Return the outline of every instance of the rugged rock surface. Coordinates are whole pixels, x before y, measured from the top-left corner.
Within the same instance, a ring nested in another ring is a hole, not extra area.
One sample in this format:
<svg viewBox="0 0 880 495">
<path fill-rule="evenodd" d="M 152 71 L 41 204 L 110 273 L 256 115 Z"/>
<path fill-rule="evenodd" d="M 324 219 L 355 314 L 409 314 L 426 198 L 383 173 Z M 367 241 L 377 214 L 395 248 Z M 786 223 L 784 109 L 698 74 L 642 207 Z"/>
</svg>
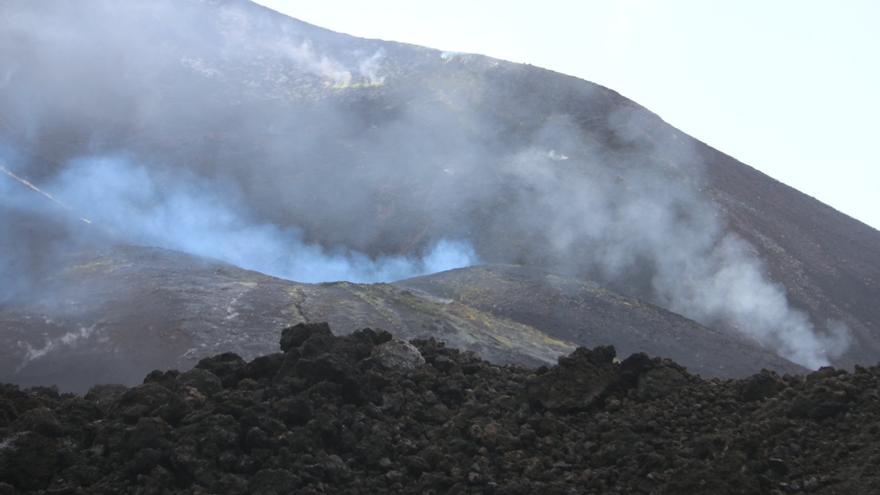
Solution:
<svg viewBox="0 0 880 495">
<path fill-rule="evenodd" d="M 494 365 L 431 340 L 412 342 L 425 363 L 413 366 L 389 366 L 377 357 L 392 340 L 387 332 L 364 329 L 343 337 L 333 336 L 325 325 L 300 325 L 283 331 L 283 352 L 246 361 L 231 353 L 205 359 L 189 372 L 155 371 L 136 388 L 96 387 L 83 397 L 59 393 L 53 388 L 20 389 L 9 385 L 0 388 L 0 493 L 461 493 L 644 493 L 648 494 L 873 493 L 880 480 L 880 367 L 856 368 L 853 373 L 826 368 L 802 377 L 764 372 L 744 380 L 706 380 L 690 375 L 674 363 L 637 354 L 617 361 L 613 348 L 578 349 L 554 367 L 535 370 Z"/>
</svg>

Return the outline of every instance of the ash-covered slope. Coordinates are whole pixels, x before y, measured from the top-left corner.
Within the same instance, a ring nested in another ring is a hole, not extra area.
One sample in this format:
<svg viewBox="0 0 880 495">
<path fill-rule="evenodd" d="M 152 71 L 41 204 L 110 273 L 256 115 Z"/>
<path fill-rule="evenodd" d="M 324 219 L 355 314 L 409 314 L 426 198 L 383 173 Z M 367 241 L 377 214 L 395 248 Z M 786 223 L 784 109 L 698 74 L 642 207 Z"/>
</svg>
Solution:
<svg viewBox="0 0 880 495">
<path fill-rule="evenodd" d="M 534 366 L 549 363 L 581 344 L 621 344 L 625 350 L 647 350 L 656 355 L 676 357 L 693 372 L 709 376 L 742 376 L 767 368 L 783 373 L 802 369 L 766 351 L 657 308 L 612 293 L 536 271 L 506 267 L 477 268 L 435 276 L 465 283 L 470 295 L 412 290 L 407 287 L 425 287 L 424 281 L 414 280 L 401 285 L 337 283 L 301 284 L 242 269 L 221 262 L 161 249 L 124 246 L 98 252 L 73 255 L 50 277 L 42 281 L 43 297 L 28 304 L 0 305 L 0 380 L 25 385 L 58 385 L 62 390 L 85 391 L 92 385 L 111 382 L 132 385 L 151 369 L 189 369 L 204 356 L 232 351 L 248 359 L 273 351 L 278 337 L 270 329 L 300 322 L 329 321 L 338 333 L 349 333 L 363 325 L 384 329 L 403 339 L 435 338 L 457 348 L 473 351 L 490 362 Z M 528 284 L 504 285 L 484 274 L 503 273 L 515 276 L 518 272 L 530 274 Z M 522 300 L 525 293 L 559 298 L 551 308 L 549 300 Z M 566 300 L 558 291 L 574 284 L 581 290 Z"/>
<path fill-rule="evenodd" d="M 404 339 L 434 337 L 461 348 L 475 351 L 493 362 L 537 365 L 554 361 L 558 355 L 572 351 L 574 345 L 548 335 L 532 327 L 498 317 L 466 305 L 422 296 L 394 286 L 350 283 L 300 284 L 245 270 L 217 261 L 165 250 L 139 247 L 119 247 L 96 253 L 73 255 L 50 277 L 42 281 L 43 297 L 28 304 L 0 305 L 0 380 L 25 385 L 50 385 L 81 392 L 98 383 L 136 384 L 147 371 L 159 368 L 189 369 L 204 356 L 233 351 L 249 359 L 274 350 L 278 339 L 271 329 L 306 321 L 330 321 L 338 332 L 349 333 L 364 324 L 385 329 Z"/>
<path fill-rule="evenodd" d="M 459 269 L 402 281 L 395 284 L 468 305 L 496 316 L 532 326 L 551 336 L 585 347 L 612 345 L 624 356 L 639 352 L 670 358 L 687 367 L 689 371 L 708 377 L 744 377 L 764 368 L 782 373 L 805 371 L 798 366 L 783 361 L 776 355 L 737 335 L 706 327 L 656 306 L 617 294 L 599 286 L 595 282 L 575 280 L 529 267 L 505 265 L 496 265 Z"/>
<path fill-rule="evenodd" d="M 231 353 L 205 358 L 191 372 L 155 371 L 137 387 L 95 387 L 85 397 L 59 394 L 51 389 L 24 390 L 0 385 L 0 487 L 4 493 L 494 493 L 515 494 L 588 492 L 722 495 L 770 493 L 872 494 L 880 480 L 875 466 L 880 456 L 880 367 L 857 368 L 853 374 L 828 368 L 801 377 L 762 373 L 743 380 L 704 380 L 690 375 L 673 362 L 636 354 L 616 364 L 614 348 L 578 349 L 553 367 L 536 370 L 496 366 L 431 340 L 407 344 L 370 329 L 335 338 L 325 324 L 285 328 L 280 342 L 283 351 L 246 361 Z"/>
<path fill-rule="evenodd" d="M 759 342 L 764 348 L 807 367 L 874 362 L 880 353 L 880 234 L 677 131 L 650 112 L 607 88 L 543 69 L 491 59 L 333 33 L 243 1 L 156 0 L 20 3 L 6 4 L 0 24 L 0 153 L 9 170 L 57 198 L 64 205 L 34 206 L 46 198 L 0 174 L 0 217 L 10 212 L 91 220 L 59 235 L 21 224 L 0 223 L 0 300 L 21 295 L 60 263 L 55 257 L 71 244 L 100 248 L 112 242 L 156 246 L 217 258 L 242 267 L 297 281 L 389 281 L 479 262 L 533 266 L 577 280 L 595 280 L 614 291 L 644 300 L 712 328 Z"/>
<path fill-rule="evenodd" d="M 703 146 L 708 162 L 713 164 L 708 175 L 713 198 L 721 207 L 730 227 L 751 243 L 765 261 L 771 277 L 784 285 L 793 304 L 806 309 L 817 322 L 826 319 L 837 320 L 847 325 L 852 341 L 838 364 L 871 363 L 880 356 L 880 305 L 876 304 L 880 297 L 880 232 L 846 215 L 715 150 Z"/>
</svg>

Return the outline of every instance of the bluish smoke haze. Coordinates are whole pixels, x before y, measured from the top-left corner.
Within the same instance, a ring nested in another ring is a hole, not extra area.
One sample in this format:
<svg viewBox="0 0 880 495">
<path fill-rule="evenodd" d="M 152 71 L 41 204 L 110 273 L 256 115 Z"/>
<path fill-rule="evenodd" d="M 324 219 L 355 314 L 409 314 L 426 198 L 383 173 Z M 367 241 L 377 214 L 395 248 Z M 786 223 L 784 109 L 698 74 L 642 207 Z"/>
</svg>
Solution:
<svg viewBox="0 0 880 495">
<path fill-rule="evenodd" d="M 429 246 L 421 256 L 383 256 L 372 258 L 363 253 L 342 247 L 328 248 L 304 240 L 301 231 L 295 227 L 282 227 L 255 219 L 232 185 L 222 186 L 180 170 L 173 171 L 139 166 L 122 157 L 99 157 L 75 160 L 47 186 L 57 198 L 79 215 L 91 220 L 93 227 L 121 242 L 167 248 L 214 258 L 271 275 L 302 282 L 319 282 L 343 280 L 358 282 L 385 282 L 472 265 L 478 259 L 469 243 L 460 240 L 442 239 Z"/>
</svg>

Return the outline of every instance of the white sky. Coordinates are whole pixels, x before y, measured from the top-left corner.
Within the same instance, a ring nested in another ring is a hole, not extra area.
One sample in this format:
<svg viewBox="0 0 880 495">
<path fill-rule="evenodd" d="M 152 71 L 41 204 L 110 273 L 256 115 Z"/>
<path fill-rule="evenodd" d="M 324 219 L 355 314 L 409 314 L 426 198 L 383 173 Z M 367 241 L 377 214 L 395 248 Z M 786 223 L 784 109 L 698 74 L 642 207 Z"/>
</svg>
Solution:
<svg viewBox="0 0 880 495">
<path fill-rule="evenodd" d="M 603 84 L 642 104 L 678 128 L 716 148 L 876 228 L 880 228 L 880 6 L 880 0 L 748 0 L 728 1 L 694 0 L 575 0 L 511 1 L 447 0 L 432 3 L 413 0 L 256 0 L 262 4 L 302 20 L 337 31 L 363 37 L 401 41 L 445 50 L 479 53 L 547 68 Z"/>
</svg>

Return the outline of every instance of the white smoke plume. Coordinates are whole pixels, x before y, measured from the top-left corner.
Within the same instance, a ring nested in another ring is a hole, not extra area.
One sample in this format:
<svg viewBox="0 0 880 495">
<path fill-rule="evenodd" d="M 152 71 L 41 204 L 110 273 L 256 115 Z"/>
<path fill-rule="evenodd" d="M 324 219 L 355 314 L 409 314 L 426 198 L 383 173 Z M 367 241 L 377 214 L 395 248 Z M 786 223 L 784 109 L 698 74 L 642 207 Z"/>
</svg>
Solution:
<svg viewBox="0 0 880 495">
<path fill-rule="evenodd" d="M 561 264 L 577 252 L 576 264 L 587 260 L 591 267 L 587 272 L 630 293 L 642 294 L 667 308 L 705 324 L 725 326 L 743 334 L 792 361 L 813 368 L 830 365 L 830 360 L 846 351 L 849 337 L 847 328 L 841 322 L 829 322 L 824 333 L 817 332 L 807 314 L 790 306 L 784 287 L 769 279 L 762 261 L 748 243 L 725 228 L 716 206 L 698 192 L 703 169 L 695 153 L 685 145 L 662 150 L 643 142 L 645 122 L 632 122 L 627 114 L 617 116 L 616 129 L 625 139 L 642 142 L 642 152 L 662 159 L 641 164 L 631 159 L 582 146 L 574 126 L 565 120 L 546 126 L 537 138 L 548 145 L 564 141 L 570 149 L 544 151 L 545 147 L 525 150 L 513 158 L 507 171 L 518 181 L 530 183 L 531 195 L 519 215 L 533 229 L 542 229 Z M 569 163 L 559 160 L 560 153 L 591 172 L 579 178 L 570 174 Z"/>
<path fill-rule="evenodd" d="M 307 40 L 297 44 L 280 45 L 278 49 L 283 52 L 302 69 L 319 76 L 331 82 L 335 85 L 344 86 L 350 85 L 352 80 L 352 73 L 339 63 L 325 56 L 321 56 L 316 54 L 310 42 Z"/>
</svg>

